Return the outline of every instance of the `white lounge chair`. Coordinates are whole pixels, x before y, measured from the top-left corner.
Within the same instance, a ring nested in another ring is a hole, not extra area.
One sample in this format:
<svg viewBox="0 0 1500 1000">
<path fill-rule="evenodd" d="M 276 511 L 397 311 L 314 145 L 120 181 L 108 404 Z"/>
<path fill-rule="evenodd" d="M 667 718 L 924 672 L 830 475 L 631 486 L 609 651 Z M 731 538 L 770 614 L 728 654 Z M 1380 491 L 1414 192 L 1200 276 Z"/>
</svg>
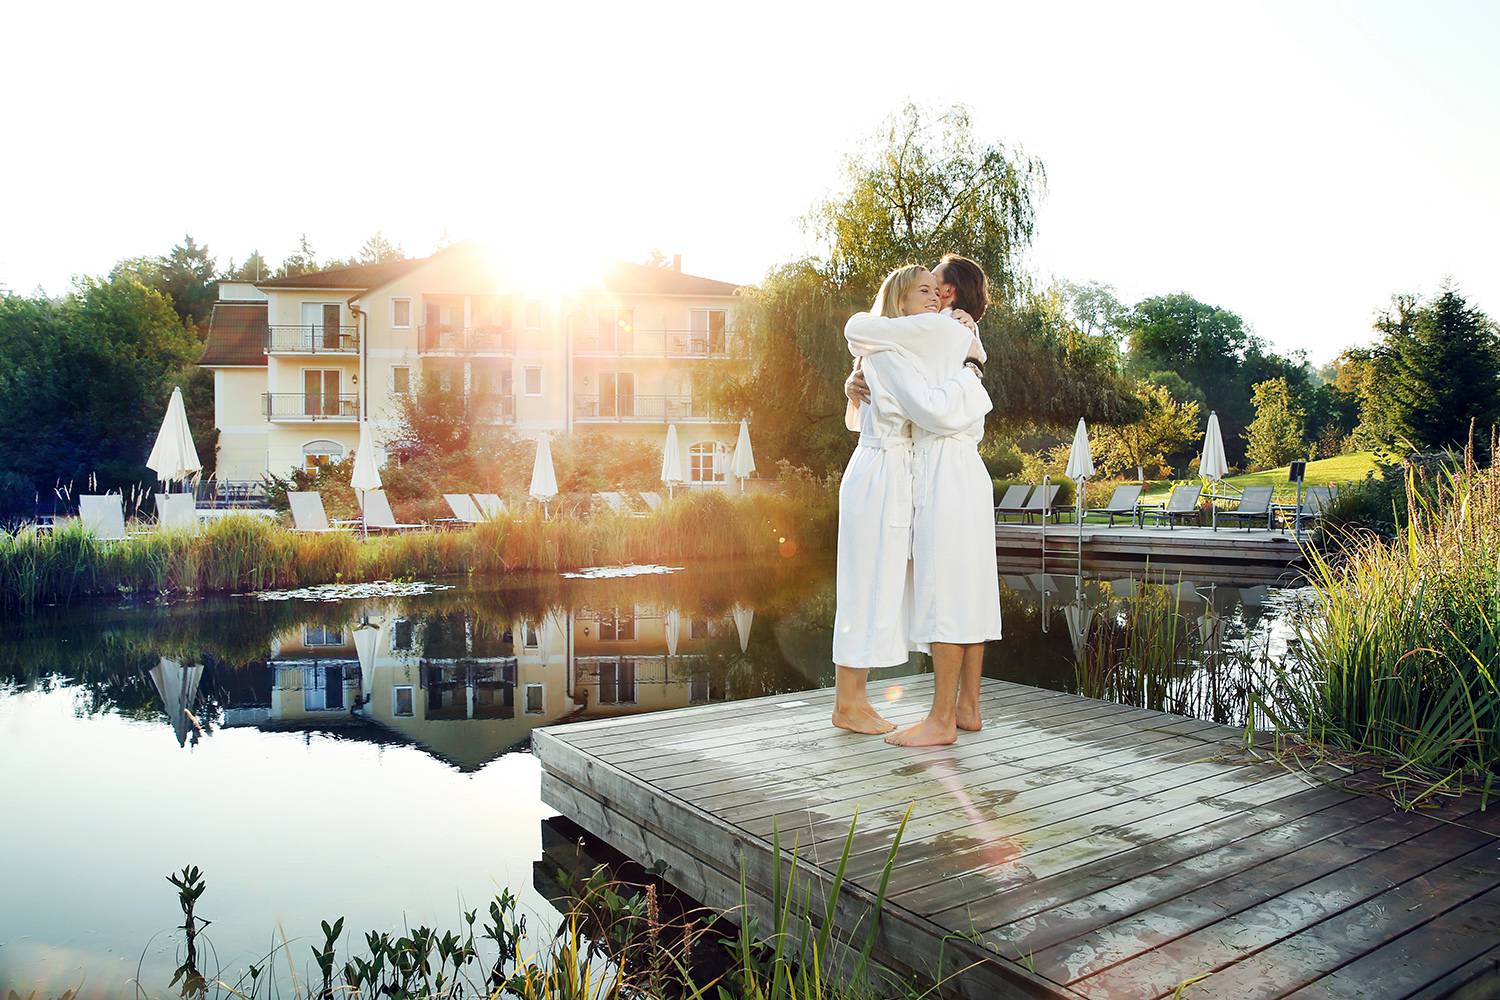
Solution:
<svg viewBox="0 0 1500 1000">
<path fill-rule="evenodd" d="M 996 518 L 1014 514 L 1025 514 L 1027 497 L 1032 493 L 1032 486 L 1025 484 L 1010 485 L 996 506 Z"/>
<path fill-rule="evenodd" d="M 508 514 L 508 510 L 504 502 L 496 493 L 477 493 L 472 496 L 482 517 L 486 520 L 495 520 Z"/>
<path fill-rule="evenodd" d="M 1023 517 L 1028 521 L 1032 515 L 1038 515 L 1044 525 L 1049 517 L 1055 517 L 1058 512 L 1053 503 L 1060 488 L 1060 484 L 1049 484 L 1045 486 L 1038 486 L 1030 497 L 1022 510 Z"/>
<path fill-rule="evenodd" d="M 612 512 L 619 513 L 629 513 L 629 508 L 624 498 L 619 492 L 609 491 L 605 491 L 594 494 L 607 505 Z"/>
<path fill-rule="evenodd" d="M 188 493 L 176 494 L 155 494 L 158 525 L 160 529 L 187 530 L 195 530 L 199 524 L 194 496 Z"/>
<path fill-rule="evenodd" d="M 384 531 L 402 531 L 426 529 L 431 526 L 424 523 L 403 523 L 397 521 L 383 490 L 369 490 L 364 492 L 364 511 L 366 528 Z"/>
<path fill-rule="evenodd" d="M 79 519 L 84 529 L 100 540 L 124 540 L 127 536 L 123 511 L 123 497 L 117 493 L 108 495 L 79 495 Z"/>
<path fill-rule="evenodd" d="M 484 518 L 473 497 L 468 494 L 444 494 L 444 498 L 454 515 L 452 518 L 440 518 L 439 521 L 452 524 L 462 524 L 469 525 L 481 523 Z"/>
<path fill-rule="evenodd" d="M 642 500 L 651 511 L 656 511 L 660 510 L 663 504 L 663 499 L 659 492 L 642 492 L 639 494 Z"/>
<path fill-rule="evenodd" d="M 314 492 L 288 491 L 287 496 L 293 519 L 293 530 L 302 533 L 317 533 L 340 532 L 349 530 L 349 524 L 330 525 L 320 493 Z"/>
<path fill-rule="evenodd" d="M 1109 525 L 1112 526 L 1116 517 L 1127 517 L 1133 520 L 1137 517 L 1137 504 L 1143 488 L 1142 484 L 1125 484 L 1115 488 L 1107 504 L 1102 507 L 1086 509 L 1085 515 L 1101 514 L 1109 516 Z"/>
</svg>

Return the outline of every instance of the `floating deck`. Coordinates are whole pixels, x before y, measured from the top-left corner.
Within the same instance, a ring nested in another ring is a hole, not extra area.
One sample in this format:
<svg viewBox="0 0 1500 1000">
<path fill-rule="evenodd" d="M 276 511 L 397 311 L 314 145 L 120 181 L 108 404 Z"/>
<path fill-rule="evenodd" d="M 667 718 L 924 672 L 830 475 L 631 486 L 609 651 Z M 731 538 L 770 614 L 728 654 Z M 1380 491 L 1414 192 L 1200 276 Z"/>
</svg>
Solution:
<svg viewBox="0 0 1500 1000">
<path fill-rule="evenodd" d="M 1212 565 L 1224 570 L 1237 566 L 1288 567 L 1305 561 L 1302 548 L 1291 534 L 1286 531 L 1223 526 L 1216 530 L 1210 527 L 1182 526 L 1178 527 L 1092 524 L 1087 522 L 1082 527 L 1083 566 L 1098 569 L 1129 567 L 1145 561 Z M 1040 554 L 1076 565 L 1080 531 L 1075 524 L 1042 525 L 1002 521 L 996 524 L 996 552 L 1001 556 L 1037 558 Z"/>
<path fill-rule="evenodd" d="M 751 907 L 767 927 L 776 886 L 797 854 L 797 885 L 821 912 L 857 809 L 858 817 L 835 922 L 838 935 L 860 944 L 901 817 L 911 808 L 884 900 L 874 956 L 896 973 L 945 980 L 944 993 L 972 998 L 1169 996 L 1251 997 L 1437 998 L 1459 987 L 1500 990 L 1500 809 L 1479 812 L 1477 799 L 1447 799 L 1439 809 L 1402 814 L 1386 798 L 1347 790 L 1371 774 L 1300 773 L 1246 752 L 1240 730 L 987 678 L 982 697 L 984 728 L 949 747 L 909 751 L 829 727 L 830 689 L 551 727 L 535 732 L 544 802 L 644 865 L 665 862 L 665 879 L 708 906 L 739 907 L 742 872 Z M 872 683 L 872 695 L 894 722 L 917 720 L 930 700 L 930 674 Z"/>
</svg>

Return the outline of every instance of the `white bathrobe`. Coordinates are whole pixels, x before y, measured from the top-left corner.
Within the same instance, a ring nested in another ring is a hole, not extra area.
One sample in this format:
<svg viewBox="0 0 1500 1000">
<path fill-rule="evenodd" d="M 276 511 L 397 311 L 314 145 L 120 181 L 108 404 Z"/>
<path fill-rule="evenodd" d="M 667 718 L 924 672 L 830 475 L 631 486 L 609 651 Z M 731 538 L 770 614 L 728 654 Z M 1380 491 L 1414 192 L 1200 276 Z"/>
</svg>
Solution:
<svg viewBox="0 0 1500 1000">
<path fill-rule="evenodd" d="M 873 401 L 859 410 L 860 443 L 847 465 L 841 485 L 833 658 L 836 664 L 860 669 L 906 663 L 910 650 L 928 651 L 926 640 L 917 641 L 909 629 L 915 615 L 913 566 L 914 458 L 916 450 L 911 426 L 919 416 L 924 426 L 952 433 L 968 428 L 992 407 L 978 378 L 961 365 L 971 337 L 961 325 L 938 314 L 925 314 L 926 333 L 962 331 L 959 371 L 947 380 L 930 379 L 923 341 L 933 339 L 910 327 L 898 328 L 898 338 L 851 338 L 850 348 L 864 358 Z M 915 338 L 917 350 L 911 350 L 901 337 Z M 994 552 L 992 528 L 988 549 Z"/>
<path fill-rule="evenodd" d="M 1001 638 L 1001 614 L 994 538 L 993 485 L 977 449 L 984 432 L 983 418 L 992 406 L 986 393 L 970 407 L 933 408 L 932 384 L 961 376 L 979 382 L 963 365 L 974 337 L 958 323 L 930 313 L 894 319 L 858 313 L 845 328 L 852 350 L 863 356 L 874 408 L 894 409 L 911 420 L 913 441 L 912 590 L 907 638 L 912 648 L 928 648 L 932 642 L 975 643 Z"/>
</svg>

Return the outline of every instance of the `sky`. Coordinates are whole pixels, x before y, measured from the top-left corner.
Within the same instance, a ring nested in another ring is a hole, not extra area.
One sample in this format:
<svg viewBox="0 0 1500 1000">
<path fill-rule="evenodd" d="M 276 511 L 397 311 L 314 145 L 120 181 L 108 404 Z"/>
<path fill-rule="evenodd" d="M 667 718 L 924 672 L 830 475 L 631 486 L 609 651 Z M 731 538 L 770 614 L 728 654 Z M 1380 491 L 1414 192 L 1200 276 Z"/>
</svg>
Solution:
<svg viewBox="0 0 1500 1000">
<path fill-rule="evenodd" d="M 809 208 L 839 184 L 841 165 L 903 103 L 968 105 L 978 134 L 1041 158 L 1049 177 L 1026 266 L 1038 280 L 1104 281 L 1126 302 L 1179 290 L 1235 312 L 1280 351 L 1304 350 L 1316 364 L 1371 338 L 1370 321 L 1397 291 L 1430 294 L 1451 280 L 1477 305 L 1500 318 L 1500 59 L 1500 4 L 1473 2 L 946 3 L 927 9 L 896 3 L 342 3 L 12 4 L 1 14 L 0 113 L 9 140 L 0 153 L 0 288 L 63 293 L 74 275 L 103 274 L 122 257 L 164 253 L 188 232 L 227 263 L 257 249 L 276 262 L 305 234 L 320 256 L 351 256 L 377 228 L 412 254 L 426 254 L 444 236 L 506 246 L 546 270 L 575 260 L 681 254 L 688 272 L 750 284 L 778 263 L 817 250 L 800 225 Z"/>
</svg>

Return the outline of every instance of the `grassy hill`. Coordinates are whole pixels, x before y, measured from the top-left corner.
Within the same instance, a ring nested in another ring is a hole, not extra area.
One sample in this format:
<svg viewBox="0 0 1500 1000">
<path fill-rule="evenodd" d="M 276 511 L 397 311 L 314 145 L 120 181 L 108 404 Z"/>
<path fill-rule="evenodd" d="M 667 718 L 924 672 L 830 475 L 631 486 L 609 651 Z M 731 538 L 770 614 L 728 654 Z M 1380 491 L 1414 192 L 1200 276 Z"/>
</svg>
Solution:
<svg viewBox="0 0 1500 1000">
<path fill-rule="evenodd" d="M 1310 486 L 1351 483 L 1363 479 L 1376 468 L 1372 452 L 1357 452 L 1307 463 L 1305 485 Z M 1229 477 L 1224 481 L 1239 489 L 1255 485 L 1272 485 L 1278 497 L 1295 495 L 1296 485 L 1287 481 L 1289 467 L 1280 468 Z M 1145 497 L 1163 498 L 1170 492 L 1171 482 L 1160 482 L 1148 486 Z"/>
</svg>

